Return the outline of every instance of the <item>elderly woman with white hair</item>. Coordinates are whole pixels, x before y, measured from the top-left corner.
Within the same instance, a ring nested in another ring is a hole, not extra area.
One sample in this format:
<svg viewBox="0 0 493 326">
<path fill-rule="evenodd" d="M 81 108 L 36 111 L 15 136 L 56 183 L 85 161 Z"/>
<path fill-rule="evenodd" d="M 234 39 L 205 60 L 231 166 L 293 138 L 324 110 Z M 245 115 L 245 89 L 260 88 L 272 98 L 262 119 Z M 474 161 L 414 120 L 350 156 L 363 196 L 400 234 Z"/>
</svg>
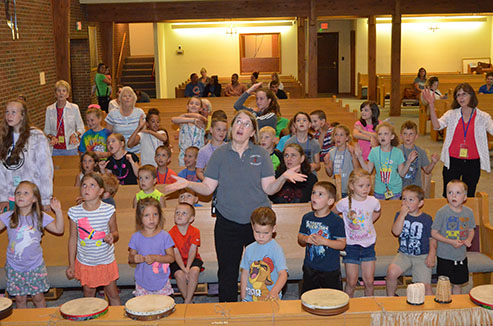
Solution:
<svg viewBox="0 0 493 326">
<path fill-rule="evenodd" d="M 107 129 L 114 133 L 119 133 L 123 135 L 127 143 L 132 134 L 139 125 L 139 121 L 145 119 L 145 114 L 143 110 L 134 106 L 137 100 L 137 96 L 131 87 L 126 86 L 121 89 L 119 97 L 120 106 L 118 110 L 113 110 L 109 112 L 105 120 L 107 124 Z M 133 153 L 140 153 L 140 144 L 138 144 L 131 148 L 126 147 L 126 151 Z"/>
</svg>

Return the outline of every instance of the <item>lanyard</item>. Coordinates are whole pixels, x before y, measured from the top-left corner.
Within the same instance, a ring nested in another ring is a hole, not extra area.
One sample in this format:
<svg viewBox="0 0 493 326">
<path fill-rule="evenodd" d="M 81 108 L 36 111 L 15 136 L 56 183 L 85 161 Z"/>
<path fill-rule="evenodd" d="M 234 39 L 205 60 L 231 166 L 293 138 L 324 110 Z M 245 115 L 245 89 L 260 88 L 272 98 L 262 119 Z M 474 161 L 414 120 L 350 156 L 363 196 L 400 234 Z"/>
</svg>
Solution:
<svg viewBox="0 0 493 326">
<path fill-rule="evenodd" d="M 411 164 L 408 170 L 408 171 L 404 177 L 404 179 L 409 179 L 413 180 L 411 182 L 414 184 L 417 171 L 418 167 L 417 165 L 419 157 L 418 159 L 415 159 Z M 402 151 L 404 155 L 405 161 L 407 161 L 408 154 L 407 156 L 406 152 L 406 148 L 403 144 L 402 146 Z M 417 149 L 415 144 L 414 147 L 411 151 L 412 152 L 413 150 L 417 152 Z"/>
<path fill-rule="evenodd" d="M 475 112 L 475 108 L 474 108 L 471 113 L 470 117 L 468 121 L 467 126 L 466 126 L 464 122 L 462 110 L 461 111 L 461 119 L 463 128 L 464 136 L 464 143 L 465 143 L 468 130 L 469 126 Z"/>
<path fill-rule="evenodd" d="M 382 164 L 381 155 L 382 151 L 380 146 L 379 149 L 379 155 L 380 171 L 381 179 L 383 183 L 387 186 L 390 184 L 391 173 L 390 169 L 390 165 L 391 157 L 393 149 L 393 147 L 392 145 L 388 161 L 387 171 L 385 172 L 382 171 Z"/>
<path fill-rule="evenodd" d="M 165 184 L 167 178 L 168 172 L 168 168 L 166 168 L 166 172 L 164 176 L 164 180 L 163 180 L 162 184 Z M 161 180 L 159 170 L 157 170 L 158 181 L 160 181 Z"/>
<path fill-rule="evenodd" d="M 59 120 L 58 125 L 57 127 L 55 136 L 57 136 L 59 132 L 62 122 L 63 124 L 64 109 L 63 107 L 62 112 L 62 114 L 60 118 L 60 122 Z M 57 112 L 57 119 L 58 117 L 58 108 L 56 108 Z"/>
<path fill-rule="evenodd" d="M 339 170 L 338 172 L 341 176 L 343 173 L 341 172 L 343 172 L 345 156 L 347 148 L 346 147 L 342 153 L 342 161 L 339 167 Z M 336 148 L 336 153 L 335 157 L 337 157 L 338 152 Z"/>
</svg>

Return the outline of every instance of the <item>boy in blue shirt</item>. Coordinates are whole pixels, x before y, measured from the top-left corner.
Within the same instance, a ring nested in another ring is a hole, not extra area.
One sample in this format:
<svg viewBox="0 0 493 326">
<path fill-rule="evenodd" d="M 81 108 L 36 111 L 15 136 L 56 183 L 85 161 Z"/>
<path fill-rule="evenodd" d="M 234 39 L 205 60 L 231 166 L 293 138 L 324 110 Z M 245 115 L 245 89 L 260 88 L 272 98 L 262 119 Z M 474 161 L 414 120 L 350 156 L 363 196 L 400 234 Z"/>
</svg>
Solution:
<svg viewBox="0 0 493 326">
<path fill-rule="evenodd" d="M 424 192 L 421 187 L 414 185 L 410 185 L 405 187 L 402 193 L 402 203 L 401 210 L 397 212 L 392 227 L 392 233 L 399 238 L 399 248 L 397 254 L 388 268 L 386 278 L 386 290 L 388 296 L 394 296 L 397 286 L 397 280 L 400 275 L 410 268 L 412 272 L 412 279 L 414 283 L 424 283 L 426 295 L 432 295 L 431 279 L 433 266 L 435 265 L 436 255 L 437 241 L 432 238 L 431 231 L 433 220 L 428 214 L 422 212 L 421 209 L 424 203 Z"/>
<path fill-rule="evenodd" d="M 274 211 L 269 207 L 259 207 L 252 212 L 251 221 L 255 242 L 247 246 L 240 265 L 241 274 L 240 293 L 241 300 L 246 302 L 271 300 L 281 298 L 281 291 L 287 281 L 287 269 L 285 257 L 282 248 L 272 237 L 274 232 L 276 232 L 276 216 Z"/>
<path fill-rule="evenodd" d="M 329 288 L 342 290 L 342 283 L 340 267 L 340 250 L 344 249 L 346 245 L 344 223 L 342 219 L 331 211 L 336 198 L 336 188 L 332 183 L 325 181 L 320 181 L 315 184 L 312 191 L 311 202 L 313 211 L 308 213 L 303 216 L 298 237 L 299 244 L 306 247 L 303 269 L 303 283 L 300 295 L 309 290 L 320 288 Z"/>
</svg>

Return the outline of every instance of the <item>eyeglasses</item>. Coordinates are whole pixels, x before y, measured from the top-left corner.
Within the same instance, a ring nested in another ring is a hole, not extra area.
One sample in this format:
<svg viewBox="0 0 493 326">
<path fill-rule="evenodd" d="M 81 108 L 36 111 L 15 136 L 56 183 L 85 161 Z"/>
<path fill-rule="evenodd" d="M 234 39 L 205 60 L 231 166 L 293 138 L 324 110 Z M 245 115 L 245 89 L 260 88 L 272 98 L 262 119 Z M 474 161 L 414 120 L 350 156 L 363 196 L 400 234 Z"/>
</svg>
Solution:
<svg viewBox="0 0 493 326">
<path fill-rule="evenodd" d="M 249 121 L 242 121 L 238 119 L 235 122 L 236 125 L 238 126 L 242 125 L 246 128 L 248 128 L 252 127 L 252 123 L 248 120 Z"/>
<path fill-rule="evenodd" d="M 462 92 L 464 93 L 458 93 L 456 94 L 456 98 L 470 96 L 470 94 L 466 92 Z"/>
</svg>

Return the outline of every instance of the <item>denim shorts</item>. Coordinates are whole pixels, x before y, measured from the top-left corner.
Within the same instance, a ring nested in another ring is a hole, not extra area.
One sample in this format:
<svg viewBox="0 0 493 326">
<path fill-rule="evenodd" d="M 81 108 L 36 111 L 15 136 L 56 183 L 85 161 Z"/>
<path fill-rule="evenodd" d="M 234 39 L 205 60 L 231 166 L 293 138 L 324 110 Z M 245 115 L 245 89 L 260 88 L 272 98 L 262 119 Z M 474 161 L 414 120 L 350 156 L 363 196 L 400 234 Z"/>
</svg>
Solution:
<svg viewBox="0 0 493 326">
<path fill-rule="evenodd" d="M 347 245 L 345 249 L 347 255 L 343 259 L 343 263 L 347 263 L 360 265 L 361 262 L 370 261 L 375 261 L 376 259 L 375 248 L 375 244 L 370 245 L 372 246 L 367 247 L 363 247 L 359 245 Z"/>
<path fill-rule="evenodd" d="M 386 199 L 384 194 L 382 194 L 374 193 L 374 197 L 377 199 L 382 200 L 400 200 L 402 194 L 400 191 L 399 193 L 395 193 L 391 198 L 387 199 Z"/>
</svg>

